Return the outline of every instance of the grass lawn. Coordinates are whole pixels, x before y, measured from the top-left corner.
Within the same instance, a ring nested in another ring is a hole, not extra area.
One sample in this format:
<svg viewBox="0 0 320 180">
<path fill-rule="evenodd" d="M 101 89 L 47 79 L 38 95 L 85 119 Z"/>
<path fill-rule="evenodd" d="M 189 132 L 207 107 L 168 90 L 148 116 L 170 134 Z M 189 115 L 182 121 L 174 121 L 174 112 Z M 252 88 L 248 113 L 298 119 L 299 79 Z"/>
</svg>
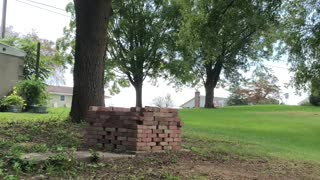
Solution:
<svg viewBox="0 0 320 180">
<path fill-rule="evenodd" d="M 187 145 L 200 153 L 205 154 L 209 152 L 233 153 L 242 156 L 276 157 L 282 159 L 290 160 L 307 161 L 320 163 L 320 108 L 303 106 L 245 106 L 241 107 L 230 107 L 212 110 L 200 109 L 181 110 L 180 115 L 185 123 L 183 134 L 187 141 Z"/>
<path fill-rule="evenodd" d="M 85 164 L 77 162 L 69 156 L 60 154 L 39 165 L 21 159 L 20 155 L 24 153 L 41 152 L 53 152 L 64 153 L 83 149 L 84 124 L 72 124 L 68 120 L 69 109 L 50 109 L 48 114 L 12 113 L 0 113 L 0 179 L 17 179 L 21 178 L 28 179 L 40 174 L 46 177 L 92 179 L 96 178 L 101 179 L 314 179 L 320 176 L 320 128 L 320 108 L 310 107 L 280 106 L 249 106 L 245 107 L 230 107 L 210 110 L 200 109 L 181 110 L 180 115 L 185 124 L 183 128 L 184 147 L 192 151 L 188 152 L 144 155 L 135 158 L 104 162 L 96 164 Z"/>
</svg>

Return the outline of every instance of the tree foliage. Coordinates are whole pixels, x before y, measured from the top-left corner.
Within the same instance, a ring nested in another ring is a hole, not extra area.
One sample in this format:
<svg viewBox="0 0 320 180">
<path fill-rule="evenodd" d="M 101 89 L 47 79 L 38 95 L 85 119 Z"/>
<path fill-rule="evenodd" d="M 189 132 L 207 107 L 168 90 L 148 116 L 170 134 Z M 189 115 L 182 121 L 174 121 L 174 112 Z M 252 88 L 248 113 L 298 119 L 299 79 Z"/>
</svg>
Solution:
<svg viewBox="0 0 320 180">
<path fill-rule="evenodd" d="M 37 43 L 40 42 L 41 44 L 40 65 L 39 68 L 39 77 L 42 81 L 46 81 L 50 78 L 59 84 L 64 83 L 63 74 L 65 67 L 65 62 L 60 53 L 56 50 L 53 42 L 45 39 L 40 39 L 35 32 L 25 35 L 20 35 L 12 31 L 13 36 L 10 36 L 5 39 L 0 40 L 0 42 L 24 51 L 26 55 L 24 59 L 24 64 L 23 73 L 24 79 L 31 79 L 35 75 L 36 67 Z"/>
<path fill-rule="evenodd" d="M 270 69 L 264 68 L 259 68 L 254 71 L 252 76 L 244 85 L 244 87 L 238 86 L 233 87 L 228 102 L 229 105 L 234 105 L 257 104 L 279 104 L 280 100 L 280 92 L 281 90 L 279 86 L 277 85 L 278 81 L 277 77 L 273 75 L 273 73 Z"/>
<path fill-rule="evenodd" d="M 272 55 L 272 42 L 275 40 L 269 36 L 270 32 L 274 31 L 274 28 L 277 23 L 281 2 L 277 0 L 253 0 L 255 1 L 247 0 L 242 1 L 232 0 L 222 0 L 218 1 L 208 0 L 190 1 L 192 0 L 181 1 L 181 6 L 182 22 L 179 34 L 179 47 L 181 59 L 177 58 L 184 70 L 185 73 L 177 72 L 176 77 L 180 77 L 180 79 L 191 79 L 196 83 L 202 82 L 206 90 L 206 99 L 205 108 L 213 108 L 213 92 L 222 76 L 227 79 L 237 81 L 241 76 L 238 69 L 248 70 L 249 66 L 249 60 L 255 60 Z M 186 64 L 185 60 L 189 61 Z"/>
<path fill-rule="evenodd" d="M 316 89 L 320 90 L 320 86 L 316 86 L 315 84 L 320 81 L 320 10 L 320 1 L 314 0 L 293 0 L 291 1 L 285 1 L 283 8 L 284 9 L 282 17 L 282 30 L 281 39 L 283 43 L 283 47 L 284 51 L 288 54 L 288 60 L 291 65 L 291 71 L 295 73 L 294 80 L 294 84 L 297 90 L 309 90 L 313 91 Z"/>
<path fill-rule="evenodd" d="M 174 41 L 172 36 L 174 31 L 175 13 L 177 12 L 174 5 L 170 1 L 166 0 L 161 1 L 157 0 L 133 0 L 129 1 L 123 0 L 118 0 L 113 2 L 113 15 L 111 20 L 109 52 L 111 59 L 107 64 L 107 68 L 112 68 L 116 72 L 122 75 L 121 80 L 123 81 L 127 80 L 133 85 L 136 91 L 136 106 L 142 107 L 142 89 L 143 83 L 146 78 L 155 79 L 159 77 L 165 69 L 168 62 L 165 55 L 168 55 L 167 46 Z"/>
</svg>

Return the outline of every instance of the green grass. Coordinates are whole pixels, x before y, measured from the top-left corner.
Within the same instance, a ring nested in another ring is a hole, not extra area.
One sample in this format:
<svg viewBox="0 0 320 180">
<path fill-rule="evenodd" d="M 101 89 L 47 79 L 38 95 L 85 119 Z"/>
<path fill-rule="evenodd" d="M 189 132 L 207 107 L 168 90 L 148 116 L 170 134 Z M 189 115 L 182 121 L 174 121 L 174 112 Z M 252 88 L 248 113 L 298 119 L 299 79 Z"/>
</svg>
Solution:
<svg viewBox="0 0 320 180">
<path fill-rule="evenodd" d="M 14 122 L 34 122 L 57 121 L 63 121 L 67 119 L 69 114 L 70 109 L 64 108 L 50 108 L 48 113 L 47 114 L 43 114 L 25 113 L 0 113 L 0 123 L 3 122 L 3 123 Z"/>
<path fill-rule="evenodd" d="M 320 108 L 304 106 L 244 106 L 242 107 L 230 107 L 212 110 L 200 109 L 181 110 L 180 115 L 185 123 L 183 131 L 183 135 L 186 141 L 186 145 L 192 148 L 193 150 L 203 154 L 209 154 L 209 152 L 234 154 L 242 156 L 274 157 L 287 160 L 293 160 L 315 162 L 320 163 Z"/>
</svg>

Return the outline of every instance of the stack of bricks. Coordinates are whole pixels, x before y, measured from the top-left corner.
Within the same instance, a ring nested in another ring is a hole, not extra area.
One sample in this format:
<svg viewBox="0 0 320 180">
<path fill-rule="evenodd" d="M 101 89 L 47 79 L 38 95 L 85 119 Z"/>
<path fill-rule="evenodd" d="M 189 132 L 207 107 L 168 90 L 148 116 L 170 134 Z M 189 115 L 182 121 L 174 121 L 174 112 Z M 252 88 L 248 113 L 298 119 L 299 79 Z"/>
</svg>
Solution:
<svg viewBox="0 0 320 180">
<path fill-rule="evenodd" d="M 162 152 L 168 150 L 181 150 L 181 131 L 182 123 L 179 117 L 176 109 L 148 107 L 142 108 L 126 108 L 104 107 L 91 107 L 87 114 L 86 120 L 88 123 L 85 136 L 86 144 L 90 147 L 95 148 L 99 147 L 108 150 L 119 152 L 132 152 L 137 153 L 158 152 Z"/>
</svg>

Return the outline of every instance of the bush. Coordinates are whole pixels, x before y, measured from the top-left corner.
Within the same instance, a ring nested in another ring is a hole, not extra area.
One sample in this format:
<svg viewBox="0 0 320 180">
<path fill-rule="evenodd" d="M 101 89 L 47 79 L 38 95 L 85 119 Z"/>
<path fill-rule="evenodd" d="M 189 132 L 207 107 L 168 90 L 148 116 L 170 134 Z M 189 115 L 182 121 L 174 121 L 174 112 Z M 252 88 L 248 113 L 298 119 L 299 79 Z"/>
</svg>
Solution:
<svg viewBox="0 0 320 180">
<path fill-rule="evenodd" d="M 13 106 L 22 107 L 22 109 L 25 105 L 25 102 L 23 98 L 22 97 L 17 95 L 15 91 L 12 94 L 6 97 L 2 100 L 1 105 L 5 107 Z"/>
<path fill-rule="evenodd" d="M 19 95 L 25 99 L 27 106 L 27 108 L 30 108 L 32 106 L 46 106 L 47 104 L 48 96 L 46 86 L 45 84 L 38 80 L 37 80 L 31 79 L 33 80 L 25 80 L 18 83 L 16 87 L 17 93 Z"/>
<path fill-rule="evenodd" d="M 316 96 L 312 95 L 309 97 L 310 104 L 314 105 L 315 106 L 320 106 L 320 96 Z"/>
</svg>

